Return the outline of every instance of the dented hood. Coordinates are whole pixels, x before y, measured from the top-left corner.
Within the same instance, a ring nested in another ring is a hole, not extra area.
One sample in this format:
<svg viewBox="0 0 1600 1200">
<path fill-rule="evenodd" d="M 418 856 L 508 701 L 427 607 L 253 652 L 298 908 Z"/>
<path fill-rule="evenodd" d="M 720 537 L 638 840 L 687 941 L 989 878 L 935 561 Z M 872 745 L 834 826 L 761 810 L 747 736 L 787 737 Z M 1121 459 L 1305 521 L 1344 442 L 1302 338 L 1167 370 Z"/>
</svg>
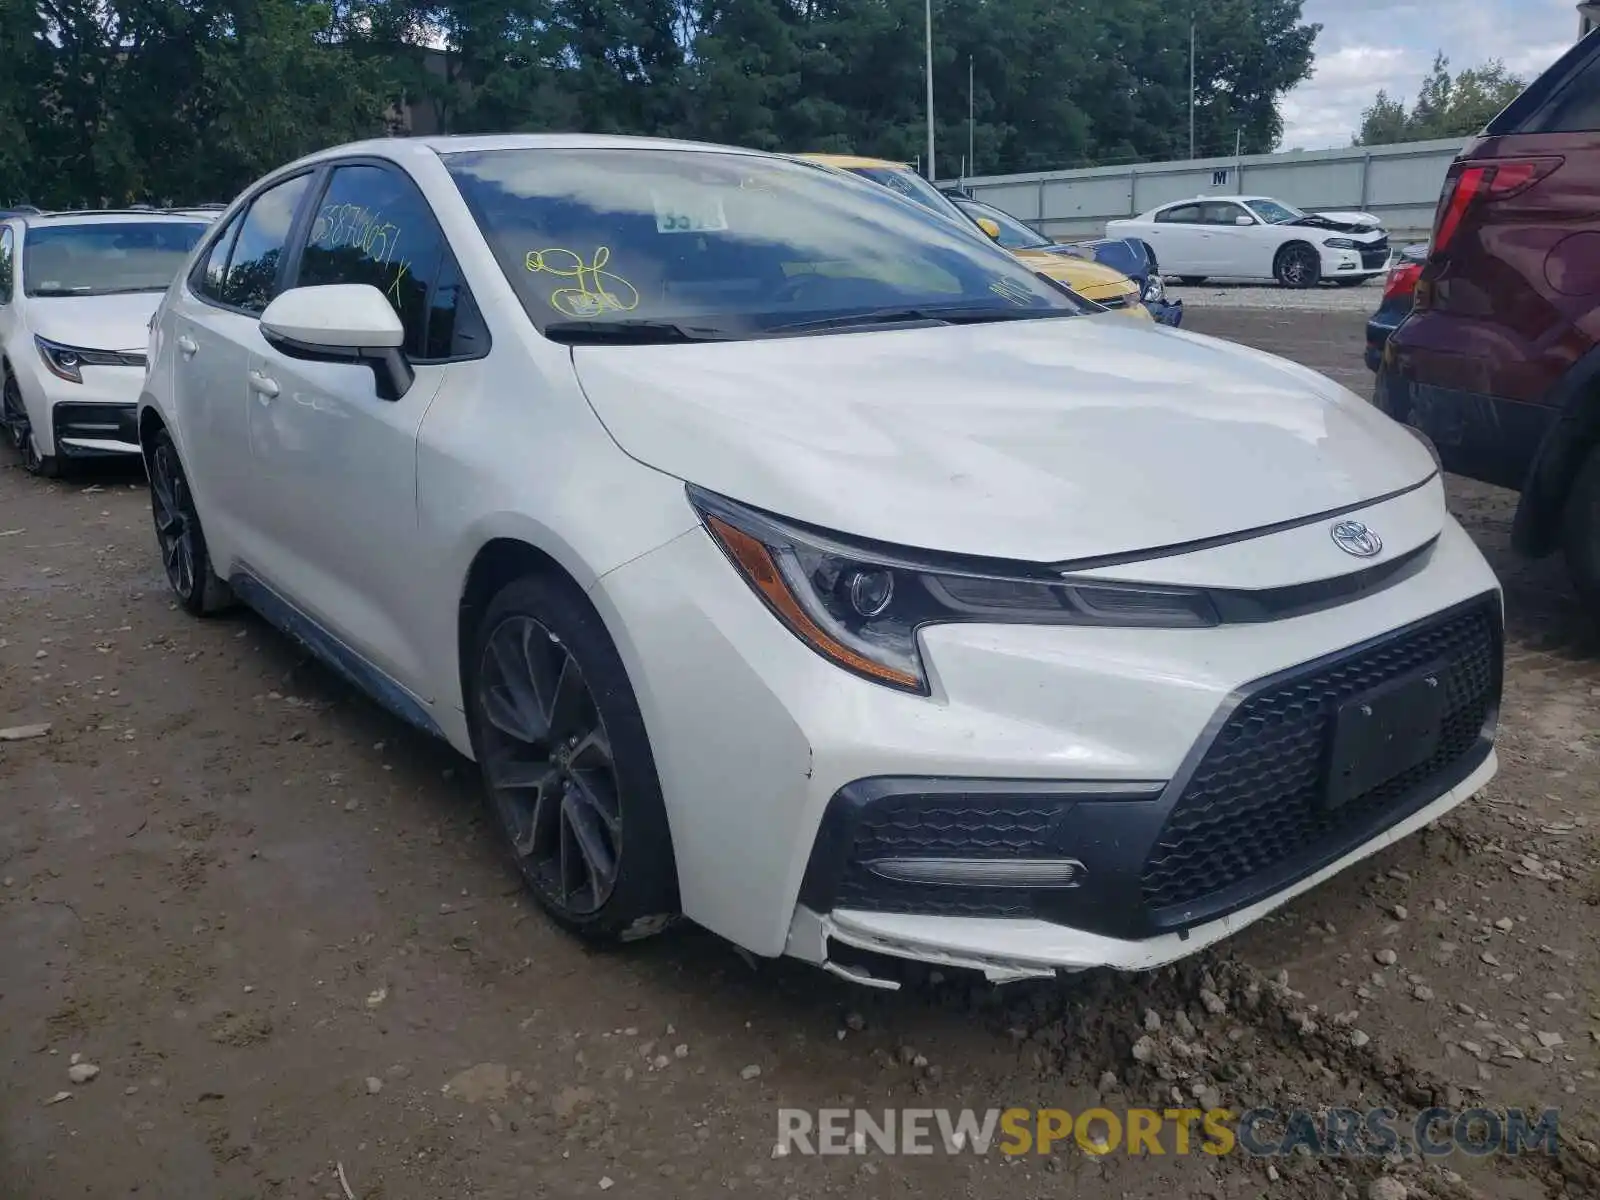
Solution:
<svg viewBox="0 0 1600 1200">
<path fill-rule="evenodd" d="M 1298 365 L 1235 345 L 1103 314 L 1097 316 L 687 345 L 573 348 L 578 379 L 601 420 L 625 452 L 654 467 L 742 502 L 835 531 L 911 547 L 1048 562 L 1126 553 L 1230 534 L 1366 501 L 1422 482 L 1435 467 L 1421 443 L 1351 392 Z"/>
</svg>

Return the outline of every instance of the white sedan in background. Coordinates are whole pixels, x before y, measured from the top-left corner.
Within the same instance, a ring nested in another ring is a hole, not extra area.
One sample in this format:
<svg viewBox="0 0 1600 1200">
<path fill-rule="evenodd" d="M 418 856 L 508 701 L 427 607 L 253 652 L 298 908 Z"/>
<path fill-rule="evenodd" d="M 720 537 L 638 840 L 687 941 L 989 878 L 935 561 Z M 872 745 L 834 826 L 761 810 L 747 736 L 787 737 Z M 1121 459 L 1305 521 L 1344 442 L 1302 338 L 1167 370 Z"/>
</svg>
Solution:
<svg viewBox="0 0 1600 1200">
<path fill-rule="evenodd" d="M 1267 197 L 1197 197 L 1162 205 L 1132 219 L 1107 222 L 1107 237 L 1142 240 L 1151 250 L 1163 274 L 1180 276 L 1185 283 L 1199 283 L 1212 276 L 1247 279 L 1274 279 L 1284 287 L 1307 288 L 1326 280 L 1353 286 L 1386 272 L 1390 257 L 1389 237 L 1376 216 L 1358 212 L 1308 213 Z"/>
</svg>

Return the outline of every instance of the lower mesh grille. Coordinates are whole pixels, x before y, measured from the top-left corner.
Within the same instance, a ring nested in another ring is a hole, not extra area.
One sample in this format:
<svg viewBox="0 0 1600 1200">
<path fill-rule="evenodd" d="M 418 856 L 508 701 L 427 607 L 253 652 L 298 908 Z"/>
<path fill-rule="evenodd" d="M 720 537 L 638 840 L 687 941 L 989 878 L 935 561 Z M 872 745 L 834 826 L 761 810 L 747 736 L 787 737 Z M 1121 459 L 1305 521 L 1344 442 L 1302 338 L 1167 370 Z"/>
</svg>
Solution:
<svg viewBox="0 0 1600 1200">
<path fill-rule="evenodd" d="M 1292 865 L 1317 866 L 1343 852 L 1351 838 L 1390 811 L 1415 800 L 1416 788 L 1457 768 L 1481 746 L 1480 739 L 1499 702 L 1500 636 L 1497 608 L 1492 600 L 1251 695 L 1233 711 L 1183 790 L 1146 861 L 1141 880 L 1144 903 L 1151 910 L 1190 905 Z M 1444 729 L 1434 756 L 1409 771 L 1331 810 L 1323 805 L 1325 757 L 1337 709 L 1345 700 L 1419 669 L 1438 666 L 1447 697 Z"/>
</svg>

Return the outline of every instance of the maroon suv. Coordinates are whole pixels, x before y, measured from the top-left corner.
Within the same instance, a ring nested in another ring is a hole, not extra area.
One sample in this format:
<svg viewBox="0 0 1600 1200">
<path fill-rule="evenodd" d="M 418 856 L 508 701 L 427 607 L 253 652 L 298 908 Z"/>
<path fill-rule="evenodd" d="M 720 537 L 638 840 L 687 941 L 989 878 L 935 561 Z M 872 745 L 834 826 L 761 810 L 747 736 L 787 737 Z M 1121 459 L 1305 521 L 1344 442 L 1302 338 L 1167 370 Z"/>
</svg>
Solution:
<svg viewBox="0 0 1600 1200">
<path fill-rule="evenodd" d="M 1447 174 L 1436 215 L 1431 252 L 1417 285 L 1413 311 L 1390 338 L 1380 367 L 1375 401 L 1384 411 L 1428 434 L 1447 470 L 1522 491 L 1512 538 L 1518 551 L 1537 556 L 1563 549 L 1579 592 L 1595 612 L 1600 613 L 1600 37 L 1598 30 L 1570 49 L 1464 149 Z"/>
</svg>

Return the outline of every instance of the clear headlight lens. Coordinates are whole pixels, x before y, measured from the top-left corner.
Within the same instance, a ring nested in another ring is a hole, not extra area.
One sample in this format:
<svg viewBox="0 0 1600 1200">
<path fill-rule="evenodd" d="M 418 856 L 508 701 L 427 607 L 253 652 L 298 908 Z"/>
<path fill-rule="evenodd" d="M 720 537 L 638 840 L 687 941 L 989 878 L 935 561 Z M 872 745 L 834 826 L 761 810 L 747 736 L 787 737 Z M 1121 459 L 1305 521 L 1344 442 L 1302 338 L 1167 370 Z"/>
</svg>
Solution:
<svg viewBox="0 0 1600 1200">
<path fill-rule="evenodd" d="M 876 682 L 925 695 L 929 689 L 916 634 L 923 625 L 959 622 L 1132 626 L 1186 628 L 1216 625 L 1219 618 L 1208 596 L 1196 590 L 1073 579 L 1040 565 L 936 556 L 922 551 L 869 547 L 761 513 L 690 485 L 687 493 L 711 535 L 746 582 L 795 636 L 838 666 Z"/>
<path fill-rule="evenodd" d="M 1348 238 L 1331 238 L 1325 240 L 1323 244 L 1326 248 L 1349 250 L 1353 250 L 1358 248 L 1358 243 Z"/>
<path fill-rule="evenodd" d="M 83 383 L 80 369 L 83 359 L 82 353 L 76 348 L 53 342 L 41 337 L 35 336 L 35 343 L 42 360 L 51 373 L 64 380 L 75 383 Z"/>
<path fill-rule="evenodd" d="M 1156 302 L 1165 298 L 1165 289 L 1164 282 L 1160 275 L 1154 274 L 1149 277 L 1142 299 L 1146 302 Z"/>
</svg>

